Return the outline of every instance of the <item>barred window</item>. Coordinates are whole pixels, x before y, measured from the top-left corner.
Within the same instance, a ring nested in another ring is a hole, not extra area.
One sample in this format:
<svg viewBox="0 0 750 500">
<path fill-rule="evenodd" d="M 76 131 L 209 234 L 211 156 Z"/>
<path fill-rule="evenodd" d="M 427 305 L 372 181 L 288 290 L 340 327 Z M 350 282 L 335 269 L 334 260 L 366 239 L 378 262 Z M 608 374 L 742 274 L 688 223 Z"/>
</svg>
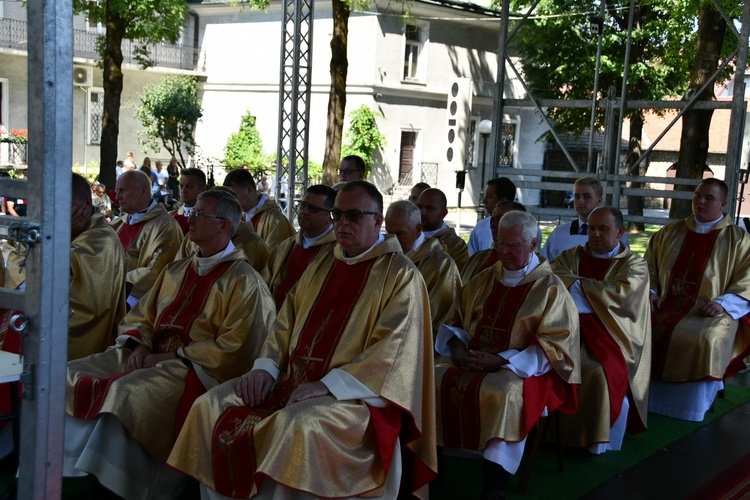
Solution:
<svg viewBox="0 0 750 500">
<path fill-rule="evenodd" d="M 87 109 L 88 121 L 88 143 L 91 145 L 97 145 L 101 144 L 102 123 L 104 93 L 100 90 L 95 90 L 89 89 L 88 94 L 88 105 Z"/>
</svg>

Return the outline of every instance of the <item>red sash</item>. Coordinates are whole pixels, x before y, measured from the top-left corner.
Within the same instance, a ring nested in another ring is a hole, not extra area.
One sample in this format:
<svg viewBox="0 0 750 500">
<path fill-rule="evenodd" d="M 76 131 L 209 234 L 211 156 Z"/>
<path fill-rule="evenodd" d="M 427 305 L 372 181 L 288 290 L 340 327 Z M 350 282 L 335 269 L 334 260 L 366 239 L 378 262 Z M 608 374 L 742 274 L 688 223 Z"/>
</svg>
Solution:
<svg viewBox="0 0 750 500">
<path fill-rule="evenodd" d="M 352 265 L 336 260 L 323 285 L 300 332 L 298 342 L 288 361 L 287 376 L 263 403 L 254 407 L 234 406 L 226 409 L 218 419 L 213 431 L 212 450 L 215 487 L 217 491 L 224 495 L 236 497 L 248 497 L 254 484 L 260 485 L 262 477 L 255 474 L 257 467 L 253 437 L 253 426 L 283 407 L 294 389 L 302 383 L 318 381 L 328 372 L 332 356 L 349 321 L 354 306 L 360 298 L 375 259 Z"/>
<path fill-rule="evenodd" d="M 117 233 L 123 248 L 123 249 L 127 249 L 132 242 L 136 239 L 143 227 L 143 223 L 129 224 L 125 221 L 120 227 Z"/>
<path fill-rule="evenodd" d="M 600 319 L 596 314 L 583 314 L 579 316 L 582 341 L 586 344 L 602 366 L 607 382 L 610 405 L 610 426 L 614 424 L 620 413 L 623 399 L 627 393 L 629 381 L 626 361 L 619 346 Z M 612 259 L 597 258 L 585 252 L 580 264 L 579 275 L 583 277 L 598 280 L 603 280 L 607 271 L 612 263 Z"/>
<path fill-rule="evenodd" d="M 175 298 L 158 316 L 155 325 L 151 352 L 158 353 L 170 352 L 191 343 L 189 331 L 197 317 L 203 313 L 206 301 L 216 280 L 232 265 L 232 261 L 218 263 L 206 276 L 199 276 L 190 264 L 179 292 Z M 95 418 L 99 413 L 112 383 L 129 372 L 124 372 L 104 377 L 82 376 L 74 387 L 74 417 L 85 419 Z M 189 373 L 178 410 L 183 409 L 182 420 L 178 420 L 177 425 L 180 429 L 190 407 L 196 398 L 206 391 L 195 375 Z M 142 338 L 137 330 L 125 332 L 125 334 Z M 189 365 L 189 372 L 194 372 L 194 368 Z"/>
<path fill-rule="evenodd" d="M 487 269 L 491 267 L 499 261 L 499 252 L 493 251 L 488 257 L 479 269 L 476 270 L 472 277 Z"/>
<path fill-rule="evenodd" d="M 286 272 L 284 277 L 280 284 L 276 287 L 273 293 L 277 311 L 279 310 L 287 294 L 300 278 L 302 274 L 320 250 L 321 246 L 313 246 L 305 249 L 300 245 L 295 243 L 286 264 Z"/>
<path fill-rule="evenodd" d="M 189 230 L 189 220 L 187 216 L 178 214 L 179 213 L 176 213 L 172 215 L 178 223 L 183 232 L 183 235 L 187 235 L 187 234 Z"/>
<path fill-rule="evenodd" d="M 480 387 L 487 373 L 467 371 L 452 367 L 444 373 L 441 388 L 441 409 L 443 424 L 443 439 L 446 446 L 468 449 L 481 450 L 486 444 L 479 442 L 481 426 L 480 417 Z M 469 343 L 469 348 L 494 354 L 508 349 L 510 343 L 511 331 L 518 311 L 525 300 L 534 282 L 514 287 L 507 287 L 496 280 L 490 294 L 484 303 L 481 317 L 477 324 L 475 332 Z"/>
<path fill-rule="evenodd" d="M 252 217 L 251 222 L 253 227 L 256 232 L 263 212 L 258 212 Z"/>
<path fill-rule="evenodd" d="M 696 301 L 701 281 L 710 258 L 717 237 L 720 231 L 716 230 L 705 234 L 700 234 L 693 231 L 688 231 L 679 254 L 672 268 L 666 297 L 661 304 L 660 309 L 652 313 L 652 346 L 653 344 L 651 378 L 656 381 L 661 380 L 671 337 L 676 326 L 688 313 Z"/>
</svg>

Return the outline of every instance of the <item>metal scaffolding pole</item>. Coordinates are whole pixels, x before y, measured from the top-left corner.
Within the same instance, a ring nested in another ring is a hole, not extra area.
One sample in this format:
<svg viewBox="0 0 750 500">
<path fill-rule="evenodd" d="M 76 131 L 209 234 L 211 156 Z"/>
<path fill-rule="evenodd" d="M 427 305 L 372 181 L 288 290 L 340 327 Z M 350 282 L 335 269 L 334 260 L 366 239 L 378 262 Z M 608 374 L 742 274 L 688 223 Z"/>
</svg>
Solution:
<svg viewBox="0 0 750 500">
<path fill-rule="evenodd" d="M 291 221 L 294 216 L 294 199 L 307 187 L 308 149 L 308 131 L 312 72 L 313 0 L 285 0 L 282 16 L 281 64 L 279 96 L 279 131 L 277 149 L 276 176 L 276 199 L 280 199 L 282 181 L 286 178 L 288 186 L 286 214 Z"/>
<path fill-rule="evenodd" d="M 505 62 L 507 47 L 509 16 L 510 11 L 509 0 L 502 0 L 501 20 L 498 44 L 497 67 L 497 75 L 493 99 L 492 128 L 490 136 L 491 151 L 490 158 L 490 162 L 491 168 L 489 176 L 485 176 L 486 179 L 491 179 L 495 177 L 495 170 L 500 161 L 500 157 L 502 149 L 502 137 L 504 109 Z M 484 185 L 480 188 L 484 191 Z M 488 167 L 484 164 L 483 169 Z"/>
<path fill-rule="evenodd" d="M 25 197 L 28 201 L 28 217 L 25 221 L 4 219 L 2 225 L 22 225 L 17 229 L 29 245 L 26 263 L 26 285 L 24 313 L 27 320 L 23 347 L 24 361 L 23 391 L 18 498 L 30 499 L 61 498 L 63 436 L 69 311 L 71 184 L 73 81 L 73 9 L 71 0 L 29 0 L 27 4 L 28 26 L 28 106 L 29 114 L 28 183 Z"/>
</svg>

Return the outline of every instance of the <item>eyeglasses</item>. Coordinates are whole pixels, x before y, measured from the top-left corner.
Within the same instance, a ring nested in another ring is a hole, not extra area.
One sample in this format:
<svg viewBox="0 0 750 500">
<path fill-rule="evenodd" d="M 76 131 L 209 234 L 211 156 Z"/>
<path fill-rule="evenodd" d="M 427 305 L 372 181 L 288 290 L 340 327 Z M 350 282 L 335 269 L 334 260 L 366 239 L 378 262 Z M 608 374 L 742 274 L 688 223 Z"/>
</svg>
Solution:
<svg viewBox="0 0 750 500">
<path fill-rule="evenodd" d="M 307 210 L 311 214 L 316 214 L 322 212 L 329 212 L 328 208 L 325 208 L 313 205 L 306 202 L 298 202 L 295 207 L 295 208 L 298 213 L 304 211 L 302 210 Z"/>
<path fill-rule="evenodd" d="M 357 223 L 363 215 L 380 215 L 379 212 L 366 211 L 356 210 L 347 210 L 343 211 L 339 209 L 331 209 L 331 215 L 334 221 L 335 222 L 339 222 L 343 216 L 350 222 Z"/>
<path fill-rule="evenodd" d="M 188 216 L 188 219 L 195 219 L 197 223 L 200 220 L 205 217 L 217 219 L 222 220 L 226 220 L 226 218 L 224 217 L 219 216 L 211 214 L 207 214 L 203 212 L 197 211 L 191 211 Z"/>
<path fill-rule="evenodd" d="M 359 170 L 355 169 L 339 169 L 338 171 L 339 175 L 348 175 L 356 172 L 360 172 Z"/>
</svg>

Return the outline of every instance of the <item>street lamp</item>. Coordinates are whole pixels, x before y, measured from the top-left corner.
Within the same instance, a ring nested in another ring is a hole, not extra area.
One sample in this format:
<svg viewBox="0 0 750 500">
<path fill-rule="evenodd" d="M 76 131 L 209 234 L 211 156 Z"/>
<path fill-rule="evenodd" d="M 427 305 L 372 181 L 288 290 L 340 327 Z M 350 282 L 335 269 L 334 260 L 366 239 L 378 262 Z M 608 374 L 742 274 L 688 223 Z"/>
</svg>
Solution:
<svg viewBox="0 0 750 500">
<path fill-rule="evenodd" d="M 483 139 L 483 146 L 482 169 L 480 199 L 480 207 L 478 210 L 478 221 L 485 217 L 484 207 L 481 204 L 484 197 L 486 166 L 487 160 L 486 162 L 487 145 L 492 129 L 492 121 L 484 118 L 478 125 L 478 130 Z"/>
</svg>

